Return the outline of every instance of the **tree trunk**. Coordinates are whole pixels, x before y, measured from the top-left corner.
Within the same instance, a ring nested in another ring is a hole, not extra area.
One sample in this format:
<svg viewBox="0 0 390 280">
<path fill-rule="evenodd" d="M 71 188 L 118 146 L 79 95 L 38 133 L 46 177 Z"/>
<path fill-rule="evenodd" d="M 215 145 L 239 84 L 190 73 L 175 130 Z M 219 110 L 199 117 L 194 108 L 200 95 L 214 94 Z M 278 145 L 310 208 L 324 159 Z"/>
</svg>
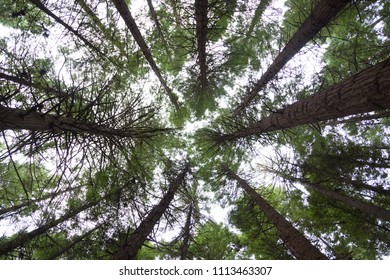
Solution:
<svg viewBox="0 0 390 280">
<path fill-rule="evenodd" d="M 173 199 L 175 194 L 179 187 L 183 182 L 186 174 L 190 168 L 187 165 L 183 170 L 175 179 L 171 184 L 167 193 L 163 197 L 159 203 L 152 210 L 147 216 L 129 237 L 126 243 L 117 251 L 113 255 L 113 259 L 122 260 L 130 260 L 135 259 L 139 251 L 156 224 L 158 222 L 169 206 L 170 203 Z"/>
<path fill-rule="evenodd" d="M 88 5 L 84 0 L 76 0 L 76 1 L 81 7 L 91 20 L 98 28 L 103 34 L 106 38 L 110 40 L 118 49 L 123 56 L 126 56 L 125 48 L 124 47 L 121 43 L 121 42 L 115 39 L 111 31 L 108 29 L 106 27 L 91 9 Z"/>
<path fill-rule="evenodd" d="M 54 115 L 42 113 L 31 110 L 26 110 L 10 108 L 0 105 L 0 130 L 8 130 L 6 129 L 19 130 L 24 129 L 34 131 L 45 131 L 57 133 L 67 131 L 79 134 L 89 134 L 99 136 L 126 138 L 148 138 L 158 134 L 164 131 L 164 129 L 143 127 L 145 128 L 114 129 L 100 125 L 82 122 L 68 117 L 58 117 Z"/>
<path fill-rule="evenodd" d="M 184 229 L 183 238 L 183 243 L 181 247 L 181 255 L 180 259 L 182 260 L 186 260 L 187 258 L 189 246 L 189 242 L 191 234 L 190 232 L 191 228 L 191 221 L 192 217 L 193 207 L 192 203 L 191 203 L 188 210 L 187 217 Z"/>
<path fill-rule="evenodd" d="M 48 259 L 50 260 L 54 260 L 60 257 L 71 249 L 76 245 L 81 242 L 87 237 L 92 234 L 92 233 L 104 225 L 102 224 L 98 224 L 97 226 L 83 234 L 83 235 L 77 237 L 70 243 L 57 252 L 51 255 Z"/>
<path fill-rule="evenodd" d="M 268 7 L 272 0 L 260 0 L 260 2 L 257 7 L 255 11 L 255 13 L 250 25 L 250 26 L 246 34 L 246 36 L 247 38 L 251 36 L 256 25 L 257 25 L 261 18 L 266 8 Z"/>
<path fill-rule="evenodd" d="M 196 30 L 197 48 L 198 54 L 198 58 L 200 70 L 200 84 L 202 89 L 207 89 L 207 64 L 206 59 L 207 53 L 206 55 L 207 32 L 208 19 L 207 15 L 208 5 L 208 0 L 195 0 L 195 10 Z"/>
<path fill-rule="evenodd" d="M 341 194 L 329 189 L 323 188 L 316 184 L 303 179 L 296 180 L 301 183 L 305 186 L 314 190 L 317 192 L 322 194 L 330 198 L 341 202 L 349 206 L 357 209 L 373 217 L 381 219 L 386 221 L 390 221 L 390 211 L 379 207 L 375 205 L 371 204 L 358 200 L 352 198 Z"/>
<path fill-rule="evenodd" d="M 160 70 L 155 62 L 147 44 L 144 39 L 135 21 L 130 12 L 129 8 L 124 0 L 112 0 L 117 9 L 134 38 L 141 50 L 144 56 L 157 77 L 169 96 L 170 100 L 177 110 L 179 110 L 179 106 L 177 97 L 173 93 L 171 89 L 168 86 L 164 78 L 163 78 Z"/>
<path fill-rule="evenodd" d="M 157 12 L 155 11 L 152 0 L 147 0 L 151 16 L 156 26 L 159 36 L 164 47 L 166 51 L 166 54 L 170 54 L 169 53 L 168 45 L 163 34 L 160 22 L 158 18 Z"/>
<path fill-rule="evenodd" d="M 30 2 L 43 12 L 54 19 L 56 22 L 60 24 L 82 41 L 85 44 L 94 51 L 98 53 L 99 55 L 104 56 L 104 55 L 100 50 L 84 37 L 76 30 L 74 29 L 57 16 L 53 13 L 39 0 L 30 0 Z"/>
<path fill-rule="evenodd" d="M 241 178 L 226 166 L 221 167 L 226 173 L 230 179 L 234 179 L 238 182 L 240 187 L 245 190 L 250 197 L 254 200 L 261 210 L 276 227 L 280 237 L 283 239 L 287 247 L 297 259 L 307 260 L 305 259 L 323 260 L 328 259 L 325 255 L 320 252 L 316 247 L 312 245 L 310 241 L 301 233 L 295 228 L 279 213 L 264 199 L 252 188 L 249 185 L 246 181 Z"/>
<path fill-rule="evenodd" d="M 250 125 L 249 127 L 238 130 L 230 134 L 224 134 L 219 136 L 219 141 L 233 141 L 237 139 L 283 129 L 290 128 L 300 125 L 307 124 L 334 119 L 351 115 L 386 109 L 390 108 L 390 59 L 386 60 L 326 89 L 316 93 L 302 100 L 287 106 L 283 109 L 277 112 L 272 113 L 268 116 Z"/>
<path fill-rule="evenodd" d="M 66 221 L 77 216 L 80 213 L 90 208 L 99 204 L 104 198 L 100 198 L 99 200 L 88 203 L 82 206 L 75 210 L 70 211 L 63 216 L 55 220 L 50 221 L 43 225 L 32 231 L 18 234 L 16 236 L 5 242 L 0 242 L 0 256 L 10 252 L 18 247 L 23 245 L 27 243 L 37 237 L 45 233 L 49 230 Z"/>
<path fill-rule="evenodd" d="M 267 84 L 287 63 L 309 40 L 313 39 L 315 35 L 333 19 L 339 12 L 342 9 L 351 1 L 347 0 L 322 0 L 314 9 L 308 18 L 306 19 L 298 30 L 288 42 L 284 48 L 267 70 L 247 94 L 242 102 L 236 108 L 233 112 L 233 116 L 238 116 L 245 108 L 249 106 L 252 101 L 256 96 Z"/>
<path fill-rule="evenodd" d="M 57 196 L 61 194 L 76 190 L 77 189 L 78 189 L 82 186 L 78 186 L 78 187 L 68 189 L 54 193 L 45 194 L 39 198 L 31 200 L 28 200 L 22 203 L 6 208 L 4 208 L 0 209 L 0 220 L 4 218 L 3 215 L 12 212 L 14 212 L 24 207 L 29 206 L 38 202 L 43 201 L 50 198 L 53 199 Z"/>
</svg>

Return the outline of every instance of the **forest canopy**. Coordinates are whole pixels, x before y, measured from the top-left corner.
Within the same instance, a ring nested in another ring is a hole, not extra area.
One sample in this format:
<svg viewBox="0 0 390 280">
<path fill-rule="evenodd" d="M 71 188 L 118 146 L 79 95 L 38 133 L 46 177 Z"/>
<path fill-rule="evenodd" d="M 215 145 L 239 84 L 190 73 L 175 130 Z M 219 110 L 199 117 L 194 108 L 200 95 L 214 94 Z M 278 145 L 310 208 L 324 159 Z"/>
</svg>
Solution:
<svg viewBox="0 0 390 280">
<path fill-rule="evenodd" d="M 270 259 L 383 259 L 390 257 L 390 138 L 390 2 L 385 0 L 248 0 L 74 0 L 1 0 L 0 8 L 0 260 L 21 259 L 195 259 L 199 260 Z"/>
</svg>

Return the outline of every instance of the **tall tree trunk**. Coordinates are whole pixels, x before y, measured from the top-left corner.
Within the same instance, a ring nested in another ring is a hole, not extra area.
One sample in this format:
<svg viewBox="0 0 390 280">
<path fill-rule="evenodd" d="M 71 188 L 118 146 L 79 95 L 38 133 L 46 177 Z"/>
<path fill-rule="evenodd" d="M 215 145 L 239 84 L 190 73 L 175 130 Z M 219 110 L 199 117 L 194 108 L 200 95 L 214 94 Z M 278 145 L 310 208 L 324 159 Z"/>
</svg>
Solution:
<svg viewBox="0 0 390 280">
<path fill-rule="evenodd" d="M 139 251 L 156 224 L 168 208 L 170 203 L 173 199 L 176 192 L 181 184 L 182 184 L 189 169 L 188 165 L 186 165 L 182 172 L 177 176 L 170 186 L 167 193 L 165 194 L 161 200 L 151 211 L 147 216 L 129 237 L 126 243 L 119 249 L 113 255 L 113 259 L 122 260 L 136 259 L 136 257 Z"/>
<path fill-rule="evenodd" d="M 254 200 L 261 210 L 276 227 L 280 237 L 284 240 L 285 243 L 288 248 L 297 259 L 303 259 L 301 260 L 309 259 L 324 260 L 328 258 L 323 254 L 314 246 L 311 243 L 308 239 L 294 227 L 278 212 L 264 199 L 252 188 L 249 185 L 245 180 L 241 178 L 235 173 L 226 166 L 222 166 L 222 168 L 226 173 L 230 179 L 236 180 L 241 188 Z"/>
<path fill-rule="evenodd" d="M 381 219 L 386 221 L 390 221 L 390 211 L 387 210 L 372 204 L 368 203 L 358 200 L 352 198 L 341 194 L 329 189 L 323 188 L 316 184 L 303 179 L 296 180 L 301 183 L 305 186 L 314 190 L 317 192 L 322 194 L 330 198 L 341 202 L 349 206 L 357 209 L 373 217 Z"/>
<path fill-rule="evenodd" d="M 82 186 L 78 186 L 78 187 L 71 188 L 61 191 L 53 193 L 51 193 L 43 195 L 39 198 L 31 200 L 28 200 L 22 203 L 16 205 L 10 206 L 12 207 L 4 208 L 0 209 L 0 219 L 2 219 L 5 217 L 1 217 L 5 214 L 16 211 L 27 206 L 29 206 L 42 201 L 49 199 L 49 198 L 54 199 L 55 197 L 68 192 L 73 191 L 80 188 Z"/>
<path fill-rule="evenodd" d="M 130 12 L 129 8 L 124 0 L 112 0 L 128 28 L 129 29 L 147 61 L 157 77 L 169 96 L 170 100 L 177 110 L 179 110 L 179 106 L 177 98 L 172 91 L 168 86 L 167 83 L 163 77 L 160 70 L 155 62 L 147 44 L 144 39 L 135 21 Z"/>
<path fill-rule="evenodd" d="M 57 252 L 48 257 L 49 260 L 54 260 L 60 257 L 71 249 L 76 245 L 81 242 L 87 237 L 92 234 L 92 233 L 104 225 L 102 224 L 98 224 L 97 226 L 83 234 L 83 235 L 77 237 L 70 243 L 67 246 L 63 247 Z"/>
<path fill-rule="evenodd" d="M 266 9 L 268 7 L 272 0 L 260 0 L 260 2 L 257 7 L 255 11 L 255 13 L 247 32 L 246 35 L 247 38 L 251 36 L 255 27 L 258 23 L 260 21 L 261 17 Z"/>
<path fill-rule="evenodd" d="M 91 20 L 98 28 L 103 34 L 106 38 L 110 40 L 118 49 L 122 55 L 126 56 L 125 48 L 124 47 L 121 42 L 115 39 L 111 31 L 108 29 L 106 27 L 88 5 L 84 0 L 76 0 L 76 1 L 81 7 Z"/>
<path fill-rule="evenodd" d="M 105 55 L 95 46 L 88 40 L 83 36 L 76 30 L 66 23 L 52 12 L 39 0 L 29 0 L 30 2 L 43 12 L 52 18 L 58 23 L 60 24 L 73 34 L 78 38 L 86 45 L 101 56 L 105 57 Z"/>
<path fill-rule="evenodd" d="M 196 30 L 197 48 L 198 54 L 198 58 L 200 70 L 200 84 L 202 89 L 207 89 L 207 64 L 206 60 L 207 54 L 206 55 L 207 32 L 208 19 L 207 15 L 208 5 L 208 0 L 195 0 L 195 10 Z"/>
<path fill-rule="evenodd" d="M 0 104 L 0 130 L 8 130 L 6 129 L 18 130 L 22 129 L 34 131 L 45 131 L 57 133 L 67 131 L 79 134 L 88 134 L 100 136 L 126 138 L 148 138 L 158 134 L 164 131 L 164 129 L 154 128 L 138 128 L 114 129 L 100 125 L 82 122 L 69 117 L 59 117 L 49 114 L 41 113 L 31 110 L 25 110 L 5 107 Z"/>
<path fill-rule="evenodd" d="M 168 45 L 163 34 L 160 22 L 158 18 L 157 12 L 155 10 L 152 0 L 147 0 L 151 16 L 156 26 L 159 36 L 164 47 L 166 51 L 166 54 L 170 54 L 169 53 Z"/>
<path fill-rule="evenodd" d="M 307 19 L 306 19 L 298 30 L 288 42 L 284 48 L 267 70 L 246 95 L 241 103 L 237 106 L 233 112 L 233 116 L 238 116 L 245 108 L 249 106 L 252 101 L 256 96 L 267 84 L 297 52 L 309 41 L 338 14 L 341 9 L 345 7 L 349 0 L 322 0 L 314 9 Z"/>
<path fill-rule="evenodd" d="M 45 233 L 49 230 L 66 221 L 77 216 L 80 213 L 90 208 L 99 204 L 104 198 L 103 197 L 96 201 L 90 202 L 74 210 L 71 210 L 61 217 L 55 220 L 50 221 L 42 225 L 34 230 L 29 232 L 25 232 L 18 234 L 14 237 L 4 242 L 0 242 L 0 256 L 8 253 L 20 246 L 25 244 L 37 237 Z"/>
<path fill-rule="evenodd" d="M 191 203 L 188 210 L 186 222 L 184 227 L 183 238 L 183 243 L 180 249 L 181 253 L 181 255 L 180 259 L 182 260 L 186 260 L 187 258 L 189 246 L 189 242 L 191 235 L 190 231 L 191 229 L 191 224 L 193 208 L 193 204 Z"/>
<path fill-rule="evenodd" d="M 268 116 L 250 125 L 249 127 L 241 129 L 229 134 L 223 134 L 218 136 L 218 141 L 222 142 L 227 141 L 233 141 L 237 139 L 283 129 L 290 128 L 300 125 L 313 123 L 352 115 L 362 113 L 381 110 L 390 108 L 390 59 L 386 60 L 326 89 L 316 93 L 302 100 L 287 106 L 283 109 L 277 112 L 272 113 Z"/>
</svg>

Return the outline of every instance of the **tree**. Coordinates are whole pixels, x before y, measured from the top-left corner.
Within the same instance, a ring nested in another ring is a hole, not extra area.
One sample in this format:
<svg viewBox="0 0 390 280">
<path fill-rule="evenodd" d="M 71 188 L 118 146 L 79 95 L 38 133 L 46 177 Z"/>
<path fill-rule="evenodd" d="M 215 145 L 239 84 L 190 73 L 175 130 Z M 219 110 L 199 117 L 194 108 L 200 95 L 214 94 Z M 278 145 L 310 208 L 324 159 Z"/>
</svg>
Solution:
<svg viewBox="0 0 390 280">
<path fill-rule="evenodd" d="M 179 187 L 183 182 L 186 175 L 189 170 L 189 166 L 187 164 L 178 176 L 172 181 L 170 186 L 167 192 L 161 200 L 152 210 L 145 218 L 141 223 L 127 239 L 126 237 L 126 243 L 117 251 L 113 254 L 113 259 L 135 259 L 139 250 L 140 250 L 146 239 L 153 229 L 155 225 L 159 220 L 169 206 L 170 203 L 173 199 L 175 194 Z"/>
<path fill-rule="evenodd" d="M 296 229 L 266 201 L 252 188 L 249 185 L 246 181 L 241 178 L 230 169 L 225 166 L 222 168 L 229 178 L 236 180 L 242 189 L 255 201 L 257 205 L 277 228 L 278 232 L 282 239 L 286 242 L 286 246 L 290 249 L 293 255 L 298 259 L 328 259 L 324 254 L 319 251 L 316 247 L 312 245 L 308 239 Z"/>
<path fill-rule="evenodd" d="M 320 1 L 311 14 L 305 21 L 300 28 L 288 42 L 281 53 L 277 57 L 268 69 L 247 94 L 241 104 L 237 106 L 233 113 L 233 117 L 239 115 L 244 108 L 248 106 L 255 97 L 264 87 L 279 71 L 299 50 L 319 32 L 322 28 L 328 24 L 349 1 L 337 1 Z"/>
<path fill-rule="evenodd" d="M 268 116 L 258 121 L 252 123 L 248 126 L 228 134 L 214 135 L 218 142 L 226 142 L 254 135 L 258 135 L 277 130 L 291 128 L 298 125 L 307 124 L 311 124 L 316 122 L 345 117 L 350 115 L 386 109 L 390 108 L 389 97 L 389 88 L 386 86 L 376 86 L 387 84 L 390 70 L 390 60 L 388 59 L 353 76 L 327 89 L 318 92 L 302 100 L 287 106 L 279 111 L 272 113 Z"/>
</svg>

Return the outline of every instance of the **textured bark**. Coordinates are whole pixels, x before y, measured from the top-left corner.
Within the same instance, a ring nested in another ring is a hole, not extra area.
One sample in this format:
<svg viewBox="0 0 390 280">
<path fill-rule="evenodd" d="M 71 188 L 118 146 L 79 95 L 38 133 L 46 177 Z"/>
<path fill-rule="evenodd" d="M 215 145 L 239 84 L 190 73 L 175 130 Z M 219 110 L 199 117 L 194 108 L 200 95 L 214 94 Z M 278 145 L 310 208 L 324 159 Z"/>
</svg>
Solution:
<svg viewBox="0 0 390 280">
<path fill-rule="evenodd" d="M 143 37 L 135 21 L 130 12 L 129 8 L 124 0 L 112 0 L 121 16 L 141 50 L 145 58 L 163 86 L 169 96 L 170 100 L 177 110 L 179 109 L 178 99 L 173 93 L 171 89 L 168 86 L 165 80 L 162 75 L 160 70 L 155 62 L 153 57 L 146 42 Z"/>
<path fill-rule="evenodd" d="M 314 36 L 334 18 L 350 1 L 348 0 L 322 0 L 314 9 L 308 18 L 304 22 L 298 30 L 288 42 L 284 48 L 267 70 L 247 94 L 242 102 L 236 108 L 233 112 L 233 116 L 238 116 L 245 108 L 249 106 L 252 101 L 256 96 L 267 84 L 287 63 L 307 42 L 314 38 Z"/>
<path fill-rule="evenodd" d="M 183 243 L 180 249 L 181 249 L 181 255 L 180 259 L 182 260 L 186 260 L 187 258 L 189 246 L 189 242 L 191 234 L 190 232 L 191 228 L 191 221 L 192 217 L 193 207 L 192 203 L 191 203 L 188 210 L 186 222 L 184 228 L 183 239 Z"/>
<path fill-rule="evenodd" d="M 63 216 L 55 220 L 53 220 L 43 225 L 32 231 L 28 232 L 24 232 L 17 235 L 9 240 L 5 242 L 0 242 L 0 256 L 11 252 L 18 247 L 23 245 L 27 243 L 37 237 L 41 235 L 46 233 L 47 231 L 68 220 L 75 217 L 80 213 L 94 206 L 98 205 L 103 198 L 86 204 L 76 210 L 70 211 Z"/>
<path fill-rule="evenodd" d="M 325 255 L 320 252 L 319 249 L 312 245 L 310 241 L 301 233 L 294 227 L 278 212 L 264 199 L 252 188 L 249 185 L 246 181 L 241 178 L 231 170 L 224 165 L 223 169 L 227 174 L 230 179 L 236 180 L 241 188 L 245 190 L 250 197 L 254 200 L 261 210 L 276 227 L 278 232 L 281 239 L 283 239 L 287 247 L 297 259 L 308 260 L 308 259 L 317 260 L 323 260 L 328 259 Z"/>
<path fill-rule="evenodd" d="M 183 170 L 175 179 L 171 184 L 167 193 L 163 197 L 159 203 L 154 207 L 146 217 L 129 237 L 126 243 L 117 251 L 113 255 L 113 259 L 122 260 L 128 260 L 135 259 L 139 251 L 156 224 L 168 208 L 170 203 L 173 199 L 176 192 L 184 180 L 185 176 L 190 168 L 187 165 Z"/>
<path fill-rule="evenodd" d="M 126 138 L 149 138 L 162 132 L 165 129 L 143 128 L 113 129 L 108 127 L 79 121 L 68 117 L 58 117 L 54 115 L 41 113 L 31 110 L 25 110 L 5 107 L 0 104 L 0 130 L 5 130 L 9 129 L 16 130 L 46 131 L 58 133 L 67 131 L 79 134 L 88 134 L 100 136 Z"/>
<path fill-rule="evenodd" d="M 358 200 L 352 198 L 341 194 L 329 189 L 323 188 L 316 184 L 302 179 L 297 181 L 303 184 L 303 185 L 316 191 L 317 192 L 322 194 L 330 198 L 341 202 L 349 206 L 357 209 L 373 217 L 381 219 L 386 221 L 390 221 L 390 211 L 386 210 L 375 205 Z"/>
<path fill-rule="evenodd" d="M 316 93 L 302 100 L 287 106 L 282 110 L 275 112 L 246 128 L 241 129 L 229 134 L 220 135 L 221 141 L 232 141 L 237 139 L 283 129 L 295 127 L 295 126 L 344 117 L 361 113 L 366 113 L 390 108 L 390 59 L 386 60 L 351 77 L 329 88 Z"/>
<path fill-rule="evenodd" d="M 207 56 L 206 52 L 207 34 L 207 29 L 208 19 L 207 15 L 208 5 L 208 0 L 195 0 L 195 10 L 196 30 L 197 48 L 198 54 L 198 58 L 200 70 L 200 84 L 203 89 L 207 88 L 207 64 L 206 60 Z"/>
<path fill-rule="evenodd" d="M 83 36 L 76 30 L 74 29 L 53 13 L 39 0 L 29 0 L 30 2 L 43 12 L 52 18 L 58 23 L 60 24 L 73 34 L 78 38 L 85 44 L 94 51 L 98 53 L 99 55 L 104 56 L 104 54 L 95 46 L 88 40 Z"/>
</svg>

